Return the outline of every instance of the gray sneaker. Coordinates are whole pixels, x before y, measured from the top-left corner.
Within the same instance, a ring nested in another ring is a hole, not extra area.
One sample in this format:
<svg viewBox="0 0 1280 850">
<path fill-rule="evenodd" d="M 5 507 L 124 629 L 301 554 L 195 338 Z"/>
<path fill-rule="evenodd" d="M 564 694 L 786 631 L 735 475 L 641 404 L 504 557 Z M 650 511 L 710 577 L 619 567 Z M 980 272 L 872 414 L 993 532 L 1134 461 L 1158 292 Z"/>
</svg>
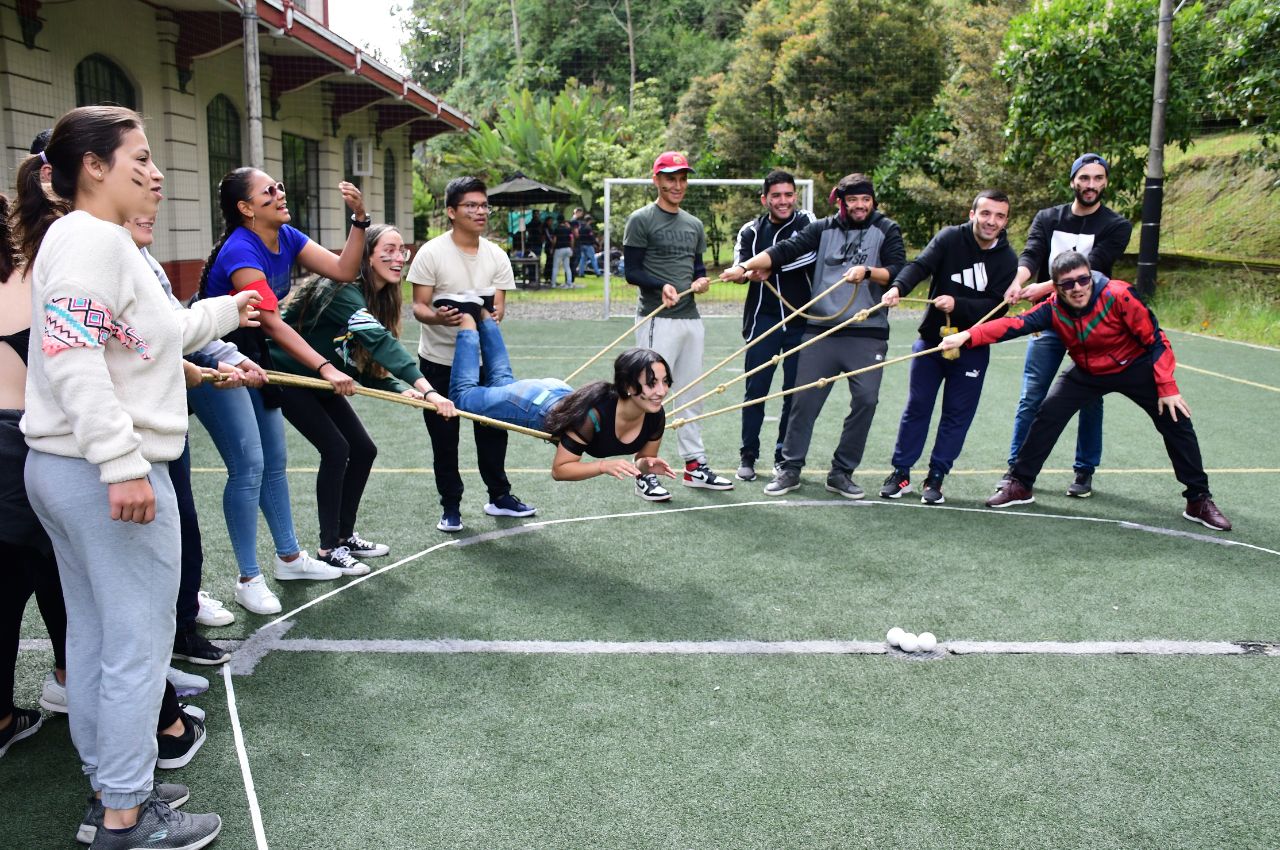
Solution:
<svg viewBox="0 0 1280 850">
<path fill-rule="evenodd" d="M 90 794 L 85 815 L 76 835 L 76 841 L 85 844 L 92 844 L 99 828 L 103 823 L 105 809 L 100 799 Z M 190 792 L 187 786 L 175 783 L 156 783 L 153 787 L 153 795 L 173 809 L 180 807 L 190 799 Z"/>
<path fill-rule="evenodd" d="M 865 491 L 851 479 L 850 475 L 842 471 L 832 470 L 827 477 L 825 488 L 828 492 L 836 493 L 844 497 L 856 500 L 865 497 Z"/>
<path fill-rule="evenodd" d="M 800 487 L 800 474 L 799 470 L 783 467 L 776 472 L 772 481 L 764 487 L 763 491 L 766 495 L 779 496 L 792 492 Z"/>
<path fill-rule="evenodd" d="M 191 815 L 176 811 L 153 794 L 141 807 L 136 825 L 125 834 L 114 833 L 104 828 L 97 831 L 91 846 L 92 850 L 199 850 L 212 842 L 220 832 L 222 822 L 217 814 Z"/>
<path fill-rule="evenodd" d="M 754 481 L 757 477 L 757 473 L 755 469 L 755 460 L 749 457 L 743 457 L 740 462 L 740 465 L 735 474 L 736 479 L 744 481 Z"/>
<path fill-rule="evenodd" d="M 1092 475 L 1088 473 L 1077 472 L 1073 482 L 1066 491 L 1066 495 L 1075 498 L 1089 498 L 1092 494 Z"/>
</svg>

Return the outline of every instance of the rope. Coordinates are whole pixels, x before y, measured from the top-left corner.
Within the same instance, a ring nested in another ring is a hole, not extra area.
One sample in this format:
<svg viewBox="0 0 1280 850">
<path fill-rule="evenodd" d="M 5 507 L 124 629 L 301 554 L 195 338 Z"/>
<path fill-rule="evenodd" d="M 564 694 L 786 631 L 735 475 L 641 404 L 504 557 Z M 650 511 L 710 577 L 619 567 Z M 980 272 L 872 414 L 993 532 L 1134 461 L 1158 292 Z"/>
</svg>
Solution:
<svg viewBox="0 0 1280 850">
<path fill-rule="evenodd" d="M 302 376 L 267 369 L 266 373 L 271 384 L 279 386 L 288 386 L 321 390 L 333 390 L 333 386 L 326 380 Z M 432 403 L 402 395 L 400 393 L 357 386 L 355 390 L 355 394 L 436 412 L 436 406 Z M 527 428 L 458 409 L 458 416 L 490 426 L 527 435 L 550 442 L 555 440 L 550 433 Z M 208 382 L 222 382 L 226 377 L 205 374 L 204 380 Z"/>
<path fill-rule="evenodd" d="M 742 374 L 704 393 L 700 396 L 672 410 L 669 415 L 674 415 L 704 400 L 713 394 L 722 393 L 729 387 L 771 366 L 775 366 L 786 358 L 855 322 L 863 322 L 872 314 L 883 308 L 882 302 L 871 308 L 859 311 L 851 317 L 789 350 L 774 356 L 757 367 Z"/>
<path fill-rule="evenodd" d="M 798 308 L 791 308 L 788 304 L 786 308 L 793 311 L 776 324 L 709 369 L 697 378 L 682 387 L 667 397 L 666 403 L 674 403 L 675 398 L 693 387 L 697 386 L 700 382 L 732 360 L 752 347 L 779 329 L 785 326 L 786 322 L 798 315 L 804 315 L 799 311 L 811 305 L 845 282 L 839 281 Z"/>
<path fill-rule="evenodd" d="M 774 399 L 788 396 L 806 390 L 819 387 L 881 368 L 938 352 L 944 350 L 941 345 L 853 370 L 822 378 L 804 385 L 766 395 L 758 399 L 747 401 L 692 417 L 676 419 L 668 423 L 667 427 L 673 429 L 714 416 L 742 409 Z M 1007 306 L 1001 301 L 971 327 L 975 327 L 987 321 L 999 311 Z"/>
<path fill-rule="evenodd" d="M 626 331 L 565 378 L 565 383 L 572 383 L 573 379 L 608 352 L 666 308 L 664 304 L 660 304 L 657 308 L 637 322 Z M 690 288 L 678 293 L 677 301 L 694 291 Z"/>
<path fill-rule="evenodd" d="M 769 280 L 765 279 L 761 283 L 774 294 L 785 309 L 792 311 L 793 315 L 812 321 L 828 321 L 842 315 L 853 304 L 862 281 L 852 283 L 853 290 L 844 306 L 834 313 L 826 316 L 812 315 L 801 311 L 816 302 L 817 298 L 811 300 L 799 308 L 794 307 L 788 303 L 779 290 L 775 288 Z M 840 284 L 848 282 L 841 278 L 830 288 L 824 291 L 824 295 Z"/>
</svg>

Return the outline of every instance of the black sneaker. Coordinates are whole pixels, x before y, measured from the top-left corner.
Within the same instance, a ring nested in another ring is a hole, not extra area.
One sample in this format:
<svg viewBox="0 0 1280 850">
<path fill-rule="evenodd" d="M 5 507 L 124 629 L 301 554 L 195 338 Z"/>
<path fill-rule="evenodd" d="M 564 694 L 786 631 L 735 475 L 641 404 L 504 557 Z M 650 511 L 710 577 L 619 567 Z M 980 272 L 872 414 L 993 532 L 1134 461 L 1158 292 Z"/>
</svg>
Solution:
<svg viewBox="0 0 1280 850">
<path fill-rule="evenodd" d="M 217 814 L 191 815 L 177 811 L 159 799 L 153 794 L 140 808 L 137 824 L 125 833 L 116 833 L 104 828 L 97 830 L 91 850 L 191 850 L 199 850 L 214 841 L 220 831 L 222 823 Z"/>
<path fill-rule="evenodd" d="M 334 567 L 346 576 L 355 576 L 366 575 L 371 571 L 369 567 L 354 557 L 347 546 L 339 546 L 324 554 L 317 553 L 314 559 Z"/>
<path fill-rule="evenodd" d="M 641 498 L 648 501 L 667 501 L 671 500 L 671 494 L 663 485 L 655 473 L 642 473 L 636 477 L 636 494 Z"/>
<path fill-rule="evenodd" d="M 800 470 L 783 467 L 776 472 L 772 481 L 764 487 L 763 493 L 772 496 L 782 496 L 801 487 Z"/>
<path fill-rule="evenodd" d="M 512 494 L 507 494 L 485 505 L 483 510 L 490 516 L 527 517 L 536 515 L 536 508 L 524 503 Z"/>
<path fill-rule="evenodd" d="M 189 763 L 205 742 L 206 734 L 204 722 L 186 713 L 181 713 L 181 718 L 184 725 L 184 732 L 178 736 L 158 734 L 158 756 L 156 766 L 161 769 L 174 769 L 182 767 Z"/>
<path fill-rule="evenodd" d="M 911 491 L 909 471 L 905 470 L 895 469 L 884 480 L 880 493 L 881 498 L 898 499 L 904 494 Z"/>
<path fill-rule="evenodd" d="M 0 732 L 0 757 L 3 757 L 12 744 L 30 737 L 38 731 L 43 721 L 43 716 L 38 710 L 13 708 L 10 725 Z"/>
<path fill-rule="evenodd" d="M 86 812 L 76 834 L 76 841 L 85 844 L 91 844 L 95 839 L 98 829 L 103 823 L 105 809 L 100 799 L 90 794 L 87 804 Z M 177 809 L 189 800 L 190 792 L 187 786 L 175 783 L 154 783 L 152 795 L 173 809 Z"/>
<path fill-rule="evenodd" d="M 388 555 L 390 551 L 388 545 L 369 541 L 361 537 L 354 532 L 344 540 L 340 541 L 340 545 L 347 547 L 350 551 L 351 555 L 357 558 L 380 557 Z"/>
<path fill-rule="evenodd" d="M 838 470 L 831 470 L 826 480 L 825 489 L 829 492 L 833 492 L 850 499 L 859 500 L 865 496 L 865 491 L 853 481 L 848 473 Z"/>
<path fill-rule="evenodd" d="M 447 508 L 443 510 L 441 518 L 437 525 L 437 529 L 443 532 L 452 533 L 460 531 L 464 528 L 461 518 L 460 511 L 456 508 Z"/>
<path fill-rule="evenodd" d="M 743 456 L 740 461 L 740 465 L 735 474 L 735 478 L 744 481 L 753 481 L 757 479 L 757 473 L 755 467 L 756 459 L 749 456 Z"/>
<path fill-rule="evenodd" d="M 1077 472 L 1074 481 L 1067 489 L 1066 495 L 1070 497 L 1083 498 L 1088 498 L 1092 493 L 1092 489 L 1091 485 L 1092 475 L 1088 473 L 1081 472 Z"/>
<path fill-rule="evenodd" d="M 941 504 L 946 502 L 942 492 L 942 485 L 943 477 L 930 474 L 926 479 L 923 486 L 921 494 L 921 502 L 925 504 Z"/>
<path fill-rule="evenodd" d="M 227 662 L 231 656 L 230 652 L 217 646 L 198 632 L 194 627 L 184 629 L 179 628 L 175 636 L 172 658 L 200 665 L 215 666 Z"/>
</svg>

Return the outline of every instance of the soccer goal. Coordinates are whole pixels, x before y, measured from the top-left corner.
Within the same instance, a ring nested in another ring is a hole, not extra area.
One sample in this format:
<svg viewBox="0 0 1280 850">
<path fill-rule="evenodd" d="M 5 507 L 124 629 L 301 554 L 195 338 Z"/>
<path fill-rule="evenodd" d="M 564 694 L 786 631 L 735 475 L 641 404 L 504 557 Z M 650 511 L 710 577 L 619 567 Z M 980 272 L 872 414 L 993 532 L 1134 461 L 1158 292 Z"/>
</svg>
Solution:
<svg viewBox="0 0 1280 850">
<path fill-rule="evenodd" d="M 717 246 L 709 245 L 708 267 L 714 263 L 715 250 L 726 251 L 732 257 L 733 243 L 740 226 L 750 218 L 760 214 L 761 208 L 758 199 L 762 183 L 760 179 L 733 178 L 693 178 L 688 181 L 691 187 L 736 187 L 738 192 L 733 193 L 738 203 L 731 203 L 728 197 L 704 211 L 691 190 L 687 206 L 702 219 L 706 213 L 717 217 L 716 226 L 707 226 L 709 244 L 718 234 L 721 238 Z M 603 285 L 603 319 L 611 318 L 616 305 L 619 315 L 628 315 L 634 311 L 634 291 L 621 290 L 617 299 L 612 298 L 613 264 L 610 260 L 615 241 L 619 243 L 621 230 L 615 240 L 612 206 L 616 187 L 652 187 L 651 178 L 606 178 L 604 182 L 602 259 Z M 740 298 L 741 288 L 728 284 L 713 284 L 711 297 L 699 296 L 699 304 L 718 304 L 723 300 L 727 307 Z M 799 208 L 813 213 L 814 207 L 814 180 L 796 179 L 796 187 L 800 194 Z M 625 215 L 653 199 L 651 192 L 643 195 L 635 190 L 629 190 Z M 725 299 L 714 296 L 723 286 Z"/>
</svg>

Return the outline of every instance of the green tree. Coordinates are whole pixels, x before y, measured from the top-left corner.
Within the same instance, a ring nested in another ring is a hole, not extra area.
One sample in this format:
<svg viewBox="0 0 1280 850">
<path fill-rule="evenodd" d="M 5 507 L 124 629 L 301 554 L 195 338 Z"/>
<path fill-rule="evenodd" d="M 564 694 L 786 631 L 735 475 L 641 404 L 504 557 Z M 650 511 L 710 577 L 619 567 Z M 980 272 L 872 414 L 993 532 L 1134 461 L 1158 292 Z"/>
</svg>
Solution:
<svg viewBox="0 0 1280 850">
<path fill-rule="evenodd" d="M 1280 5 L 1273 0 L 1234 0 L 1211 21 L 1211 31 L 1218 44 L 1207 65 L 1210 93 L 1222 111 L 1239 119 L 1242 125 L 1255 127 L 1270 152 L 1273 166 L 1280 167 L 1280 152 L 1277 148 L 1277 140 L 1280 136 Z"/>
<path fill-rule="evenodd" d="M 820 0 L 811 4 L 790 0 L 758 0 L 746 18 L 744 33 L 714 102 L 710 134 L 719 156 L 739 173 L 756 174 L 775 164 L 789 165 L 807 176 L 831 179 L 853 170 L 869 171 L 874 167 L 893 128 L 931 102 L 943 74 L 942 40 L 937 30 L 937 5 L 931 0 Z"/>
<path fill-rule="evenodd" d="M 1150 127 L 1156 42 L 1157 8 L 1148 0 L 1053 0 L 1013 19 L 1007 36 L 1005 49 L 997 67 L 1011 91 L 1006 132 L 1010 140 L 1007 161 L 1022 172 L 1044 175 L 1046 188 L 1062 186 L 1061 167 L 1086 150 L 1103 154 L 1111 164 L 1110 182 L 1119 210 L 1133 214 L 1140 199 Z M 1211 44 L 1200 3 L 1182 9 L 1174 18 L 1166 139 L 1186 150 L 1195 129 L 1197 112 L 1206 97 L 1202 66 Z"/>
</svg>

